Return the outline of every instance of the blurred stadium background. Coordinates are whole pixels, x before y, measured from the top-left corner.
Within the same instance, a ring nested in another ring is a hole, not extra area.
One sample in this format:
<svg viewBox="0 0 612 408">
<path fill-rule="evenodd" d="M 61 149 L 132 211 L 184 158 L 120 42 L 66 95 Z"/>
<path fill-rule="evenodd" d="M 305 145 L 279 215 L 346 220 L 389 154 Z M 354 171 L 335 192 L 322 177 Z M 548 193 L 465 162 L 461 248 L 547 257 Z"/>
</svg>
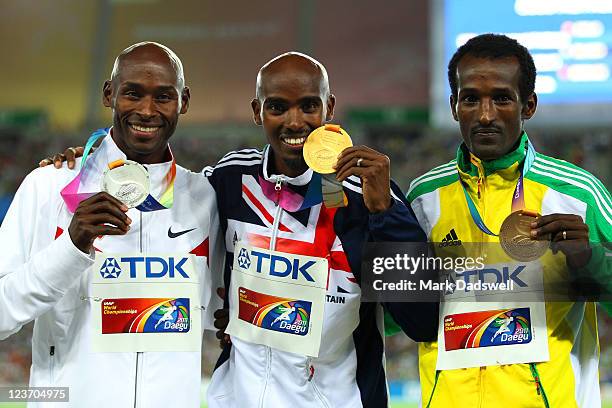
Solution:
<svg viewBox="0 0 612 408">
<path fill-rule="evenodd" d="M 192 98 L 188 114 L 183 116 L 171 144 L 180 164 L 195 171 L 215 162 L 226 152 L 244 147 L 263 147 L 264 135 L 252 122 L 250 108 L 258 68 L 269 59 L 290 49 L 305 52 L 320 60 L 328 69 L 332 90 L 337 98 L 336 123 L 341 123 L 357 143 L 365 143 L 391 156 L 393 178 L 406 190 L 412 178 L 452 158 L 461 137 L 450 119 L 445 74 L 449 54 L 472 34 L 491 31 L 512 33 L 537 54 L 542 119 L 525 125 L 537 149 L 547 154 L 566 159 L 596 174 L 609 189 L 612 178 L 611 84 L 612 6 L 597 1 L 559 2 L 556 10 L 544 7 L 552 2 L 536 0 L 507 0 L 493 3 L 480 0 L 387 1 L 343 0 L 289 0 L 284 2 L 123 0 L 60 0 L 51 2 L 0 0 L 0 42 L 4 56 L 0 71 L 3 80 L 0 98 L 0 221 L 23 177 L 44 157 L 72 145 L 82 145 L 92 129 L 109 124 L 110 113 L 101 106 L 101 85 L 110 73 L 115 55 L 130 44 L 145 40 L 159 41 L 174 49 L 182 59 Z M 419 398 L 416 345 L 402 334 L 387 338 L 387 362 L 390 390 L 395 406 L 412 406 Z M 31 324 L 0 344 L 0 385 L 28 383 Z M 601 367 L 600 376 L 606 396 L 612 380 L 611 320 L 600 314 Z M 219 350 L 213 335 L 206 335 L 203 359 L 203 379 L 209 376 Z M 480 18 L 481 13 L 498 18 Z"/>
</svg>

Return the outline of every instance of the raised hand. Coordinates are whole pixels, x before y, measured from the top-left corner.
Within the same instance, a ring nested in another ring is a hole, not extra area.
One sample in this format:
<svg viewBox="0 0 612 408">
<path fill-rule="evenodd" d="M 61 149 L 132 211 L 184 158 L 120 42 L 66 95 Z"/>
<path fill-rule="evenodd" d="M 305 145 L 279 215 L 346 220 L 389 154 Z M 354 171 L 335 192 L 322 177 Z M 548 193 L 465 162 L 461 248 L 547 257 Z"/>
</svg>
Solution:
<svg viewBox="0 0 612 408">
<path fill-rule="evenodd" d="M 551 238 L 553 251 L 560 251 L 564 253 L 566 257 L 566 262 L 568 266 L 575 268 L 583 267 L 587 264 L 591 256 L 591 250 L 589 244 L 589 229 L 580 216 L 569 214 L 551 214 L 537 218 L 531 225 L 532 228 L 531 235 L 534 239 L 545 237 L 549 234 Z"/>
<path fill-rule="evenodd" d="M 109 235 L 125 235 L 130 229 L 131 220 L 126 213 L 128 209 L 125 205 L 115 198 L 105 192 L 100 192 L 80 203 L 74 214 L 68 229 L 70 237 L 75 246 L 85 253 L 90 253 L 94 241 L 98 236 Z"/>
<path fill-rule="evenodd" d="M 387 210 L 392 204 L 390 193 L 390 161 L 387 156 L 372 149 L 366 146 L 354 146 L 345 149 L 339 156 L 335 167 L 336 171 L 336 177 L 339 181 L 343 181 L 352 174 L 361 178 L 364 202 L 370 213 L 377 213 Z"/>
</svg>

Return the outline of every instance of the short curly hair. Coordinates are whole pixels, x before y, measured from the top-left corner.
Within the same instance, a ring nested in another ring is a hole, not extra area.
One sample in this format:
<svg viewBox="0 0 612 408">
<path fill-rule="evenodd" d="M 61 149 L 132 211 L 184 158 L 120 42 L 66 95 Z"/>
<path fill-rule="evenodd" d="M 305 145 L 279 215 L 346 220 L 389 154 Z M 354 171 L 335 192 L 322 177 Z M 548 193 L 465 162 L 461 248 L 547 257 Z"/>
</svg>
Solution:
<svg viewBox="0 0 612 408">
<path fill-rule="evenodd" d="M 517 41 L 504 35 L 488 33 L 476 36 L 472 38 L 463 45 L 459 47 L 452 57 L 448 65 L 448 79 L 452 94 L 456 99 L 458 94 L 457 79 L 457 67 L 460 60 L 466 55 L 470 55 L 477 58 L 496 59 L 511 57 L 516 57 L 519 63 L 520 68 L 519 89 L 520 98 L 522 103 L 526 103 L 529 97 L 533 94 L 535 89 L 536 69 L 533 59 L 527 48 L 522 45 Z"/>
</svg>

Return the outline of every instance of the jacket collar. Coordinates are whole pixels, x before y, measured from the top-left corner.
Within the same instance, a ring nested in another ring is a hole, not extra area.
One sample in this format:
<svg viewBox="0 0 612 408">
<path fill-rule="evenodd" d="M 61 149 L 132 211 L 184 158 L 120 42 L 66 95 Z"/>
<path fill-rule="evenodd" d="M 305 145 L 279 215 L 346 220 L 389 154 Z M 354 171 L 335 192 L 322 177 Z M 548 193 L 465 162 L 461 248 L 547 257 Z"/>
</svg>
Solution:
<svg viewBox="0 0 612 408">
<path fill-rule="evenodd" d="M 100 145 L 87 162 L 86 166 L 91 166 L 91 171 L 84 172 L 82 180 L 82 191 L 99 191 L 100 187 L 100 181 L 110 162 L 118 160 L 126 160 L 127 157 L 116 144 L 111 135 L 112 127 L 103 139 Z M 152 164 L 143 164 L 149 174 L 151 190 L 151 195 L 156 196 L 163 192 L 164 185 L 163 181 L 171 167 L 173 160 L 165 162 Z"/>
<path fill-rule="evenodd" d="M 517 148 L 498 159 L 487 161 L 481 160 L 472 154 L 463 142 L 458 148 L 456 158 L 458 170 L 466 176 L 480 176 L 483 171 L 485 177 L 496 172 L 513 177 L 518 173 L 518 167 L 525 160 L 527 149 L 527 145 L 529 142 L 528 135 L 523 131 Z"/>
<path fill-rule="evenodd" d="M 308 184 L 312 178 L 313 174 L 313 170 L 310 168 L 303 173 L 295 177 L 291 177 L 281 174 L 275 173 L 272 169 L 274 157 L 274 153 L 269 145 L 266 145 L 263 152 L 263 157 L 261 169 L 262 173 L 261 174 L 264 180 L 274 183 L 276 183 L 279 178 L 283 181 L 294 186 L 304 186 Z"/>
</svg>

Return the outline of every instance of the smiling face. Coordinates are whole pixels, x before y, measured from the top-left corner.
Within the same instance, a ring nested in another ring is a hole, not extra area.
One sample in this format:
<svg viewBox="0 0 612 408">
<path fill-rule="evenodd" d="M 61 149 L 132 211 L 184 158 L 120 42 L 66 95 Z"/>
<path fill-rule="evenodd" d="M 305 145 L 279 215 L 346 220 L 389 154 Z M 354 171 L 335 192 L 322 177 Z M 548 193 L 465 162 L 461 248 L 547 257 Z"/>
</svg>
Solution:
<svg viewBox="0 0 612 408">
<path fill-rule="evenodd" d="M 255 123 L 263 127 L 274 156 L 274 172 L 283 174 L 294 178 L 308 169 L 302 155 L 303 145 L 308 135 L 333 117 L 335 98 L 330 93 L 326 78 L 319 67 L 312 61 L 302 56 L 290 54 L 273 61 L 263 68 L 258 79 L 258 98 L 251 101 Z"/>
<path fill-rule="evenodd" d="M 187 112 L 189 100 L 189 89 L 183 86 L 182 71 L 180 74 L 176 65 L 170 58 L 166 50 L 154 44 L 149 43 L 135 48 L 120 57 L 114 77 L 104 85 L 104 105 L 113 109 L 113 123 L 112 138 L 129 159 L 142 163 L 159 163 L 168 159 L 167 142 L 175 131 L 179 115 Z"/>
<path fill-rule="evenodd" d="M 514 148 L 521 135 L 523 121 L 531 118 L 535 112 L 537 104 L 537 98 L 534 92 L 523 104 L 520 99 L 519 89 L 520 69 L 518 60 L 514 57 L 510 57 L 494 59 L 476 57 L 466 54 L 459 62 L 457 66 L 457 97 L 451 96 L 450 101 L 452 114 L 455 120 L 459 122 L 461 132 L 465 143 L 471 152 L 482 160 L 492 160 L 502 157 Z"/>
</svg>

